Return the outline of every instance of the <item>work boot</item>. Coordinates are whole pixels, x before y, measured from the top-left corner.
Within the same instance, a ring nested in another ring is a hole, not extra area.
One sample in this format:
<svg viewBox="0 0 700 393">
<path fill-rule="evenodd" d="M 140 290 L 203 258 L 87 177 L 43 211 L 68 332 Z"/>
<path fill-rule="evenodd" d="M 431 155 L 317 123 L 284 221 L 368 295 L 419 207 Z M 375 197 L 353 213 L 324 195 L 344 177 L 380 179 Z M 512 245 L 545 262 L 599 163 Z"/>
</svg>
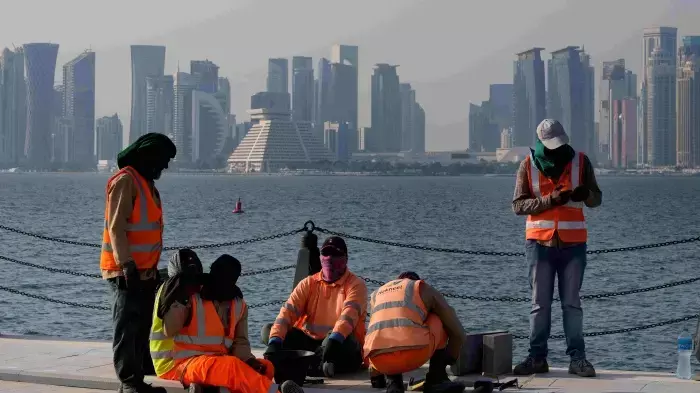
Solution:
<svg viewBox="0 0 700 393">
<path fill-rule="evenodd" d="M 448 355 L 445 349 L 435 351 L 430 360 L 428 371 L 423 388 L 423 393 L 460 393 L 464 390 L 466 386 L 464 383 L 450 380 L 446 370 L 448 360 Z"/>
<path fill-rule="evenodd" d="M 526 375 L 548 373 L 549 371 L 549 367 L 546 358 L 536 359 L 529 356 L 519 364 L 514 367 L 513 372 L 514 375 Z"/>
<path fill-rule="evenodd" d="M 386 375 L 386 379 L 388 383 L 386 386 L 386 393 L 404 393 L 405 390 L 403 381 L 402 374 L 398 374 L 394 375 Z"/>
<path fill-rule="evenodd" d="M 570 375 L 571 374 L 577 375 L 581 377 L 596 377 L 596 372 L 593 366 L 590 362 L 585 359 L 579 359 L 577 360 L 571 360 L 568 371 Z"/>
<path fill-rule="evenodd" d="M 373 375 L 375 376 L 370 375 L 370 382 L 372 387 L 376 389 L 383 389 L 387 387 L 387 383 L 386 378 L 383 374 L 378 374 L 380 375 Z"/>
<path fill-rule="evenodd" d="M 304 392 L 303 388 L 298 385 L 298 384 L 291 380 L 287 380 L 281 385 L 279 389 L 280 393 L 304 393 Z"/>
<path fill-rule="evenodd" d="M 123 384 L 122 387 L 122 392 L 125 393 L 167 393 L 166 389 L 162 387 L 154 387 L 150 384 L 142 382 L 135 384 L 131 385 Z"/>
</svg>

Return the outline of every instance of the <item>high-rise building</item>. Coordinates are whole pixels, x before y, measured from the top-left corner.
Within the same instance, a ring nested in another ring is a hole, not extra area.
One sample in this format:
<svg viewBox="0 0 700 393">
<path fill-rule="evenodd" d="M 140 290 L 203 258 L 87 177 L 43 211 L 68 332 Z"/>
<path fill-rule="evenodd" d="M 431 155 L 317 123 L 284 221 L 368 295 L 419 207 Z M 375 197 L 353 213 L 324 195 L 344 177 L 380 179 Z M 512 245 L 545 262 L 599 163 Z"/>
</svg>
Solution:
<svg viewBox="0 0 700 393">
<path fill-rule="evenodd" d="M 113 115 L 100 118 L 96 121 L 97 155 L 97 160 L 105 160 L 116 161 L 117 155 L 123 148 L 123 124 L 116 113 Z"/>
<path fill-rule="evenodd" d="M 400 152 L 402 143 L 401 132 L 401 97 L 399 87 L 399 77 L 396 69 L 399 65 L 380 64 L 376 64 L 374 70 L 371 81 L 372 90 L 371 95 L 371 127 L 372 129 L 370 145 L 377 149 L 376 152 Z"/>
<path fill-rule="evenodd" d="M 636 168 L 637 160 L 637 99 L 633 97 L 627 97 L 622 99 L 616 99 L 611 101 L 611 131 L 610 154 L 612 167 L 621 169 L 624 168 Z"/>
<path fill-rule="evenodd" d="M 586 152 L 588 145 L 588 136 L 584 127 L 584 95 L 586 76 L 580 59 L 579 46 L 570 46 L 563 49 L 552 52 L 552 59 L 548 61 L 548 86 L 547 117 L 556 119 L 560 121 L 570 138 L 570 145 L 577 151 Z"/>
<path fill-rule="evenodd" d="M 204 165 L 209 168 L 215 167 L 215 161 L 221 153 L 225 143 L 229 127 L 228 113 L 224 111 L 219 100 L 212 94 L 195 89 L 192 93 L 192 102 L 191 115 L 192 123 L 191 127 L 192 133 L 190 138 L 191 144 L 191 151 L 190 155 L 192 162 L 198 165 Z"/>
<path fill-rule="evenodd" d="M 288 84 L 288 59 L 284 58 L 272 58 L 268 60 L 267 89 L 268 92 L 281 93 L 289 93 Z"/>
<path fill-rule="evenodd" d="M 142 135 L 147 133 L 147 90 L 146 79 L 149 77 L 162 77 L 164 74 L 165 53 L 166 49 L 164 46 L 142 45 L 132 45 L 131 48 L 131 111 L 129 135 L 129 143 L 132 143 Z"/>
<path fill-rule="evenodd" d="M 399 87 L 401 100 L 401 137 L 402 141 L 401 148 L 402 151 L 411 151 L 413 146 L 415 114 L 416 95 L 415 91 L 409 83 L 401 83 Z"/>
<path fill-rule="evenodd" d="M 51 111 L 56 63 L 59 45 L 49 43 L 32 43 L 23 45 L 25 55 L 27 92 L 27 119 L 25 151 L 27 162 L 30 167 L 41 169 L 48 168 L 51 156 L 50 147 Z"/>
<path fill-rule="evenodd" d="M 229 79 L 224 77 L 218 77 L 218 91 L 217 93 L 221 95 L 223 102 L 222 108 L 226 113 L 231 114 L 231 87 Z M 235 121 L 231 124 L 235 125 Z"/>
<path fill-rule="evenodd" d="M 192 60 L 190 63 L 190 74 L 198 80 L 197 85 L 197 90 L 212 94 L 218 91 L 218 75 L 219 67 L 214 63 L 208 60 Z"/>
<path fill-rule="evenodd" d="M 177 72 L 173 77 L 174 82 L 173 85 L 173 140 L 178 152 L 174 160 L 175 163 L 182 166 L 186 166 L 192 164 L 192 106 L 192 92 L 196 89 L 198 80 L 190 74 L 182 72 Z"/>
<path fill-rule="evenodd" d="M 326 122 L 324 125 L 324 145 L 333 155 L 334 161 L 349 161 L 352 153 L 351 148 L 352 141 L 354 138 L 350 135 L 352 131 L 352 126 L 350 123 Z"/>
<path fill-rule="evenodd" d="M 605 165 L 611 164 L 613 159 L 612 139 L 614 126 L 617 126 L 618 119 L 612 113 L 614 101 L 620 101 L 626 99 L 634 99 L 637 103 L 637 76 L 629 70 L 626 70 L 625 59 L 620 59 L 613 61 L 604 61 L 599 88 L 600 101 L 598 106 L 599 116 L 599 126 L 596 135 L 597 140 L 595 152 L 597 152 L 597 158 L 599 162 Z M 635 121 L 635 128 L 639 134 L 638 121 Z M 633 156 L 637 157 L 638 151 Z M 632 124 L 629 121 L 625 124 Z"/>
<path fill-rule="evenodd" d="M 481 105 L 470 104 L 469 111 L 469 123 L 468 146 L 469 150 L 476 152 L 494 152 L 500 145 L 500 136 L 498 124 L 493 121 L 493 111 L 489 101 L 483 101 Z"/>
<path fill-rule="evenodd" d="M 290 112 L 290 98 L 289 93 L 277 92 L 259 92 L 251 96 L 250 109 L 267 109 L 276 113 L 281 112 Z"/>
<path fill-rule="evenodd" d="M 700 167 L 700 36 L 687 36 L 682 38 L 682 45 L 679 49 L 679 66 L 677 82 L 677 119 L 676 148 L 677 152 L 676 165 L 685 168 Z"/>
<path fill-rule="evenodd" d="M 173 135 L 174 86 L 174 80 L 173 75 L 166 75 L 158 77 L 146 77 L 146 103 L 147 107 L 146 114 L 146 132 L 151 133 L 153 132 L 168 135 Z"/>
<path fill-rule="evenodd" d="M 511 149 L 513 146 L 512 134 L 512 130 L 508 128 L 504 128 L 501 132 L 500 137 L 500 148 L 503 149 Z"/>
<path fill-rule="evenodd" d="M 293 77 L 292 82 L 292 117 L 294 121 L 302 121 L 309 122 L 313 121 L 314 87 L 314 74 L 312 61 L 311 57 L 294 56 L 292 60 Z"/>
<path fill-rule="evenodd" d="M 496 124 L 501 128 L 507 128 L 512 125 L 513 117 L 513 84 L 491 84 L 489 87 L 489 100 L 493 113 L 494 118 L 493 119 Z"/>
<path fill-rule="evenodd" d="M 354 128 L 358 128 L 358 107 L 359 69 L 359 50 L 358 46 L 337 44 L 332 47 L 331 54 L 331 63 L 341 64 L 352 67 L 354 71 L 354 84 L 352 88 L 348 88 L 347 93 L 353 97 L 355 101 L 350 110 L 351 114 L 350 119 L 346 120 L 354 125 Z"/>
<path fill-rule="evenodd" d="M 676 165 L 676 77 L 675 56 L 660 47 L 655 47 L 651 54 L 646 67 L 647 74 L 645 79 L 647 90 L 646 124 L 647 128 L 646 138 L 647 142 L 647 164 L 652 167 L 671 166 Z"/>
<path fill-rule="evenodd" d="M 425 153 L 426 119 L 425 111 L 423 107 L 416 101 L 414 112 L 414 136 L 411 151 L 415 153 Z"/>
<path fill-rule="evenodd" d="M 87 50 L 63 66 L 64 103 L 63 117 L 70 121 L 73 126 L 71 141 L 71 145 L 69 149 L 69 160 L 75 168 L 88 169 L 96 168 L 95 150 L 95 52 Z"/>
<path fill-rule="evenodd" d="M 356 108 L 357 110 L 357 72 L 351 65 L 339 63 L 331 63 L 330 82 L 328 88 L 328 98 L 325 115 L 330 121 L 340 123 L 350 123 L 350 133 L 353 140 L 351 144 L 351 152 L 356 152 L 356 144 L 357 127 L 355 122 L 357 118 Z"/>
<path fill-rule="evenodd" d="M 0 167 L 9 167 L 17 165 L 23 160 L 26 135 L 26 103 L 27 105 L 25 74 L 25 64 L 23 48 L 16 48 L 14 52 L 5 47 L 0 58 Z"/>
<path fill-rule="evenodd" d="M 314 122 L 314 134 L 317 138 L 322 139 L 323 133 L 323 125 L 326 121 L 330 121 L 331 114 L 329 104 L 331 101 L 330 97 L 331 75 L 331 62 L 325 58 L 320 58 L 318 65 L 318 74 L 314 84 L 314 112 L 313 116 Z"/>
<path fill-rule="evenodd" d="M 371 134 L 371 127 L 361 127 L 358 131 L 358 150 L 363 152 L 370 151 L 375 151 L 367 143 L 371 138 L 370 134 Z"/>
<path fill-rule="evenodd" d="M 538 125 L 546 116 L 546 100 L 544 62 L 541 57 L 542 48 L 534 48 L 517 54 L 518 58 L 514 63 L 513 96 L 513 138 L 515 146 L 533 146 L 536 136 L 536 129 Z"/>
<path fill-rule="evenodd" d="M 51 117 L 51 162 L 60 167 L 71 161 L 74 142 L 74 134 L 73 119 L 69 119 L 64 116 L 66 110 L 65 99 L 65 89 L 63 85 L 56 85 L 53 90 Z"/>
<path fill-rule="evenodd" d="M 592 64 L 590 55 L 582 48 L 579 54 L 582 70 L 583 79 L 582 94 L 582 100 L 583 104 L 581 110 L 583 114 L 583 127 L 585 139 L 584 153 L 585 151 L 591 161 L 596 162 L 597 150 L 598 145 L 595 124 L 595 110 L 596 106 L 595 97 L 595 68 Z"/>
<path fill-rule="evenodd" d="M 656 154 L 650 151 L 654 148 L 649 145 L 652 140 L 667 141 L 665 137 L 661 139 L 660 134 L 669 132 L 665 119 L 673 116 L 675 123 L 675 83 L 677 40 L 677 27 L 653 27 L 643 29 L 642 68 L 642 79 L 640 99 L 643 111 L 641 129 L 642 134 L 638 139 L 642 142 L 638 148 L 638 159 L 642 165 L 668 165 L 666 164 L 652 164 L 660 159 L 660 149 L 656 148 Z M 668 77 L 661 77 L 659 73 L 668 74 L 668 68 L 673 68 L 673 104 L 667 105 L 664 99 L 651 97 L 652 92 L 659 94 L 667 89 L 650 86 L 654 78 L 667 85 Z M 666 105 L 665 109 L 661 107 L 652 110 L 651 100 L 661 105 Z M 655 67 L 655 72 L 650 72 L 649 67 Z M 656 130 L 654 124 L 664 128 Z M 675 128 L 671 139 L 675 139 Z M 675 151 L 672 155 L 675 163 Z M 665 157 L 662 161 L 666 162 Z"/>
</svg>

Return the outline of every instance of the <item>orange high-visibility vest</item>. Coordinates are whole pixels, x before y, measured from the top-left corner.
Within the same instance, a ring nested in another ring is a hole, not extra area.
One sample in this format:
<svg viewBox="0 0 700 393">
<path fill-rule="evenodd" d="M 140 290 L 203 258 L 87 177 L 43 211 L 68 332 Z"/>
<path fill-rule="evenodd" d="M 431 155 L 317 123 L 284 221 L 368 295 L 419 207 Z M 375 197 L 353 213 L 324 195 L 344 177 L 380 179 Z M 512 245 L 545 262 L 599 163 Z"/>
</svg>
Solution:
<svg viewBox="0 0 700 393">
<path fill-rule="evenodd" d="M 127 236 L 131 258 L 135 262 L 137 269 L 150 269 L 157 266 L 162 250 L 163 224 L 162 209 L 155 200 L 147 181 L 133 168 L 127 166 L 111 177 L 107 183 L 107 192 L 112 181 L 123 174 L 130 174 L 137 187 L 137 194 L 132 212 L 128 219 Z M 105 210 L 105 221 L 100 262 L 100 270 L 118 270 L 122 269 L 115 262 L 109 231 L 110 219 L 108 209 L 106 205 Z"/>
<path fill-rule="evenodd" d="M 585 219 L 583 211 L 584 203 L 569 201 L 567 204 L 550 209 L 539 214 L 528 216 L 526 224 L 526 239 L 544 241 L 551 240 L 556 232 L 563 242 L 572 243 L 585 243 L 587 239 L 587 232 Z M 568 163 L 558 182 L 554 182 L 539 171 L 532 156 L 527 156 L 529 170 L 528 174 L 529 186 L 532 194 L 536 197 L 544 197 L 552 193 L 556 187 L 561 186 L 561 191 L 573 190 L 581 184 L 583 176 L 584 153 L 577 153 L 572 161 Z"/>
<path fill-rule="evenodd" d="M 227 328 L 225 328 L 212 301 L 204 301 L 198 293 L 191 296 L 191 316 L 189 325 L 183 327 L 177 335 L 171 338 L 174 344 L 171 350 L 157 350 L 152 344 L 150 353 L 154 364 L 167 364 L 160 373 L 165 373 L 182 364 L 192 357 L 202 355 L 228 355 L 235 337 L 235 329 L 247 306 L 243 299 L 236 299 L 231 302 L 230 313 L 228 317 Z M 168 340 L 163 331 L 151 328 L 150 341 Z"/>
<path fill-rule="evenodd" d="M 420 280 L 401 279 L 392 281 L 384 285 L 372 293 L 370 303 L 370 320 L 363 350 L 365 358 L 371 356 L 373 351 L 395 348 L 399 349 L 409 347 L 421 348 L 430 345 L 430 333 L 428 327 L 425 323 L 428 313 L 419 292 Z"/>
</svg>

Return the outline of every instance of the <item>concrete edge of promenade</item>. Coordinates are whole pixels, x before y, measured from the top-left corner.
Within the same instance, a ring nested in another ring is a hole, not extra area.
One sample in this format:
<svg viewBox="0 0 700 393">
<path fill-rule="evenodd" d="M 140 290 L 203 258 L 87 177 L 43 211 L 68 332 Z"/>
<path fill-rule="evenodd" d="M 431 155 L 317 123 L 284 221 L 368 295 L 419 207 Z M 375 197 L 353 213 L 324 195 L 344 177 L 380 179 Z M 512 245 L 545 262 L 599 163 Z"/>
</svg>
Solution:
<svg viewBox="0 0 700 393">
<path fill-rule="evenodd" d="M 0 335 L 0 380 L 5 381 L 112 391 L 117 391 L 119 383 L 114 373 L 112 362 L 111 343 L 100 340 L 83 340 L 79 341 L 61 338 L 33 336 Z M 527 381 L 526 386 L 530 391 L 565 392 L 581 391 L 600 392 L 700 392 L 700 382 L 679 380 L 671 373 L 604 370 L 599 370 L 597 379 L 584 379 L 569 375 L 566 369 L 552 368 L 550 373 L 530 379 L 518 377 L 520 385 Z M 320 385 L 305 385 L 304 390 L 310 393 L 334 390 L 342 390 L 347 393 L 356 392 L 378 391 L 370 387 L 366 371 L 336 380 L 326 380 Z M 170 392 L 184 392 L 179 382 L 161 380 L 154 377 L 147 377 L 147 382 L 164 387 Z M 417 370 L 417 372 L 407 375 L 406 380 L 411 376 L 423 377 L 425 370 Z M 468 381 L 476 379 L 479 375 L 469 375 L 458 379 Z M 254 350 L 255 356 L 262 356 L 262 350 Z M 501 376 L 502 381 L 510 376 Z"/>
</svg>

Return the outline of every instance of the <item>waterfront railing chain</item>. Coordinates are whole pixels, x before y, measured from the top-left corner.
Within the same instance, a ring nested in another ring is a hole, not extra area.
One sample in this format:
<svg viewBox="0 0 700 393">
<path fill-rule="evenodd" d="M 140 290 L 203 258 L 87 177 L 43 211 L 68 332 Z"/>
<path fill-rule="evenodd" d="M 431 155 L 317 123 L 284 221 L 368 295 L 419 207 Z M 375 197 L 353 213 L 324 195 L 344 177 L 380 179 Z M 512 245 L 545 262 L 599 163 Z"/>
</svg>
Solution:
<svg viewBox="0 0 700 393">
<path fill-rule="evenodd" d="M 594 332 L 584 333 L 584 337 L 592 337 L 617 334 L 645 330 L 667 325 L 670 325 L 696 319 L 699 315 L 689 315 L 683 317 L 667 320 L 645 325 L 618 329 Z M 2 286 L 0 286 L 0 290 L 19 295 L 49 302 L 59 304 L 75 307 L 109 311 L 110 307 L 87 304 L 78 303 L 51 298 L 46 296 L 33 294 Z M 275 300 L 257 304 L 248 304 L 248 308 L 259 308 L 285 303 L 281 300 Z M 528 335 L 513 335 L 513 339 L 529 339 Z M 565 335 L 551 335 L 550 339 L 560 339 L 565 338 Z"/>
<path fill-rule="evenodd" d="M 468 255 L 519 257 L 525 256 L 523 252 L 473 250 L 437 247 L 381 240 L 339 232 L 315 226 L 312 221 L 307 221 L 303 228 L 267 236 L 241 240 L 208 244 L 198 245 L 164 247 L 166 251 L 188 248 L 193 250 L 198 249 L 207 249 L 227 247 L 260 242 L 294 235 L 305 231 L 310 232 L 316 231 L 329 235 L 338 236 L 359 241 L 395 247 L 435 252 Z M 594 250 L 589 250 L 586 254 L 602 254 L 650 249 L 690 243 L 700 242 L 700 236 L 683 239 L 633 246 Z M 0 230 L 7 231 L 48 241 L 85 247 L 100 248 L 99 244 L 62 239 L 25 231 L 0 224 Z"/>
</svg>

